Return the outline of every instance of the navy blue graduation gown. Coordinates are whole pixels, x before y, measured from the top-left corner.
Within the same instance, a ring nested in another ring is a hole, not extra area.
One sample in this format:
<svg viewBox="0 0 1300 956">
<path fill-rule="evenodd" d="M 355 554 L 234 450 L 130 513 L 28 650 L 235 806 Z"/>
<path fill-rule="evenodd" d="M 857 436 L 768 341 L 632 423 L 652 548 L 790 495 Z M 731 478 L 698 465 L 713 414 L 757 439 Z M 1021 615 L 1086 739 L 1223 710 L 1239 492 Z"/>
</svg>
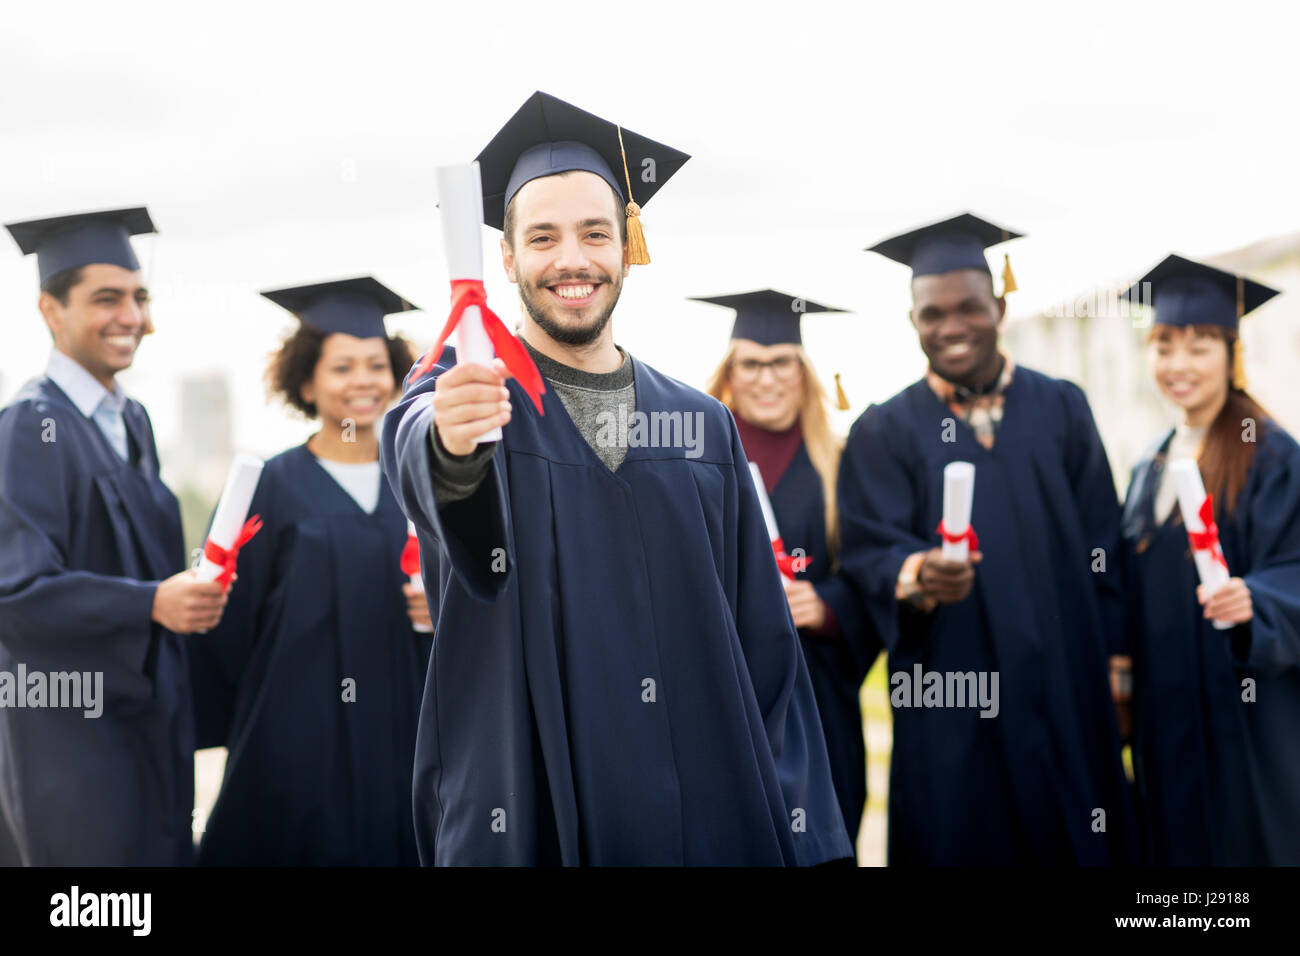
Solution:
<svg viewBox="0 0 1300 956">
<path fill-rule="evenodd" d="M 43 377 L 27 383 L 0 417 L 0 671 L 79 672 L 103 672 L 103 714 L 89 719 L 82 709 L 0 709 L 0 799 L 28 865 L 177 865 L 192 862 L 193 734 L 184 640 L 150 621 L 157 582 L 185 568 L 179 504 L 159 478 L 152 427 L 142 406 L 131 400 L 123 411 L 136 464 L 121 460 L 100 431 L 52 381 Z"/>
<path fill-rule="evenodd" d="M 690 459 L 682 447 L 631 446 L 618 470 L 611 473 L 582 437 L 553 391 L 545 392 L 543 419 L 514 380 L 508 382 L 514 413 L 476 494 L 438 510 L 432 491 L 431 403 L 434 375 L 414 383 L 384 423 L 384 468 L 420 535 L 423 555 L 442 554 L 436 635 L 421 714 L 414 796 L 421 860 L 433 864 L 816 864 L 853 855 L 834 794 L 817 709 L 733 419 L 723 405 L 633 359 L 638 412 L 700 414 L 703 422 L 702 456 Z"/>
<path fill-rule="evenodd" d="M 1199 581 L 1178 506 L 1161 525 L 1154 524 L 1154 499 L 1159 473 L 1153 464 L 1154 452 L 1168 447 L 1170 432 L 1135 467 L 1125 507 L 1124 531 L 1135 606 L 1130 633 L 1134 658 L 1134 761 L 1149 861 L 1159 865 L 1300 865 L 1300 446 L 1284 431 L 1270 422 L 1260 428 L 1256 456 L 1230 518 L 1215 503 L 1221 542 L 1230 573 L 1245 580 L 1252 594 L 1253 619 L 1246 624 L 1221 632 L 1204 619 L 1195 592 Z M 1243 700 L 1249 681 L 1253 683 L 1253 701 Z"/>
<path fill-rule="evenodd" d="M 787 553 L 798 547 L 814 560 L 795 575 L 797 579 L 809 581 L 837 620 L 841 634 L 836 637 L 820 636 L 804 628 L 798 631 L 820 715 L 835 789 L 850 838 L 856 840 L 867 796 L 866 757 L 859 694 L 867 673 L 880 650 L 880 642 L 860 600 L 845 577 L 831 568 L 826 537 L 823 485 L 803 443 L 788 467 L 779 477 L 769 496 Z"/>
<path fill-rule="evenodd" d="M 998 716 L 980 717 L 980 707 L 894 707 L 888 852 L 891 864 L 1103 864 L 1131 859 L 1132 812 L 1107 676 L 1108 634 L 1121 645 L 1124 613 L 1119 555 L 1119 503 L 1109 465 L 1085 398 L 1075 385 L 1017 366 L 993 449 L 987 451 L 922 380 L 862 415 L 851 430 L 841 467 L 839 494 L 843 532 L 842 568 L 858 585 L 890 656 L 891 705 L 896 704 L 894 674 L 969 672 L 999 674 Z M 984 556 L 968 599 L 924 613 L 894 598 L 898 574 L 907 555 L 939 545 L 935 530 L 942 516 L 943 467 L 956 459 L 976 465 L 972 521 Z M 1092 572 L 1096 548 L 1104 549 L 1106 572 Z"/>
<path fill-rule="evenodd" d="M 226 745 L 229 751 L 221 790 L 205 826 L 199 852 L 200 865 L 417 865 L 411 810 L 411 775 L 419 704 L 431 639 L 414 631 L 407 616 L 399 558 L 407 537 L 406 522 L 383 476 L 376 512 L 367 515 L 303 444 L 267 460 L 250 508 L 265 524 L 239 555 L 238 578 L 219 628 L 195 638 L 191 655 L 199 747 Z M 354 700 L 345 700 L 346 680 L 354 681 Z"/>
</svg>

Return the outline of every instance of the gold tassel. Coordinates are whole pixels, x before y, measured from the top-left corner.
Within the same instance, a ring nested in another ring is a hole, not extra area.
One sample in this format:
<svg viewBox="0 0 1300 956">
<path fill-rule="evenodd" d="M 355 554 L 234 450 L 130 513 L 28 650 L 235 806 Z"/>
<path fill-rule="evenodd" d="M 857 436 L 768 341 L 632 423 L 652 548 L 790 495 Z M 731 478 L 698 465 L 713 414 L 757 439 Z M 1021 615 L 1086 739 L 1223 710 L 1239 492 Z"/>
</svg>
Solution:
<svg viewBox="0 0 1300 956">
<path fill-rule="evenodd" d="M 1004 254 L 1004 267 L 1002 271 L 1002 279 L 1004 284 L 1003 293 L 1003 297 L 1009 293 L 1017 291 L 1018 287 L 1009 262 L 1009 254 Z"/>
<path fill-rule="evenodd" d="M 839 373 L 835 373 L 834 378 L 836 389 L 837 408 L 841 411 L 847 411 L 851 407 L 841 383 L 841 377 Z"/>
<path fill-rule="evenodd" d="M 643 265 L 651 262 L 644 236 L 643 229 L 640 219 L 640 207 L 632 198 L 632 194 L 623 140 L 621 133 L 621 126 L 617 126 L 618 136 L 627 187 L 628 201 L 626 207 L 627 261 L 629 265 Z"/>
<path fill-rule="evenodd" d="M 626 207 L 627 257 L 628 263 L 638 265 L 649 264 L 651 260 L 647 249 L 640 217 L 640 207 L 634 202 L 629 202 Z"/>
<path fill-rule="evenodd" d="M 1247 382 L 1244 364 L 1244 350 L 1242 341 L 1238 339 L 1234 342 L 1233 349 L 1232 374 L 1232 387 L 1244 393 L 1247 389 Z"/>
</svg>

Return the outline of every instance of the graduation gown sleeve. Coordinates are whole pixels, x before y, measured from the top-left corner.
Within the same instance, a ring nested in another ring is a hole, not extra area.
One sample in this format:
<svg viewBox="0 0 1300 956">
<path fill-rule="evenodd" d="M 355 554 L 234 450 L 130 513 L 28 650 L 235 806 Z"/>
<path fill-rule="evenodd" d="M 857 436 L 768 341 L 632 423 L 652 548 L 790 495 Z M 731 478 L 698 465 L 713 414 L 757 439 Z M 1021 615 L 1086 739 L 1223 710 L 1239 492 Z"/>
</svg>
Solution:
<svg viewBox="0 0 1300 956">
<path fill-rule="evenodd" d="M 437 376 L 449 367 L 446 352 L 432 374 L 405 392 L 402 401 L 384 420 L 382 448 L 383 468 L 397 498 L 418 530 L 435 538 L 446 555 L 451 571 L 472 596 L 489 602 L 506 588 L 515 563 L 508 532 L 508 506 L 500 447 L 494 455 L 485 478 L 471 497 L 439 507 L 434 503 L 433 484 L 434 455 L 429 432 L 433 424 L 432 396 Z M 501 566 L 494 551 L 505 541 L 507 550 L 505 573 L 492 570 Z"/>
<path fill-rule="evenodd" d="M 867 611 L 886 650 L 892 653 L 900 641 L 899 615 L 923 613 L 898 603 L 894 592 L 903 563 L 912 553 L 929 550 L 932 544 L 912 534 L 919 491 L 895 442 L 907 440 L 904 434 L 893 433 L 887 426 L 881 406 L 870 406 L 851 429 L 842 458 L 837 491 L 840 510 L 842 535 L 841 566 L 844 573 L 858 583 Z"/>
<path fill-rule="evenodd" d="M 1120 539 L 1120 506 L 1110 465 L 1089 405 L 1082 390 L 1071 382 L 1061 382 L 1062 394 L 1065 410 L 1065 466 L 1081 528 L 1094 565 L 1093 580 L 1108 653 L 1112 655 L 1127 653 L 1122 560 L 1124 552 Z M 1097 563 L 1099 558 L 1105 561 L 1103 572 Z"/>
<path fill-rule="evenodd" d="M 1248 509 L 1249 572 L 1242 576 L 1251 593 L 1253 618 L 1234 633 L 1233 648 L 1241 662 L 1271 677 L 1300 665 L 1300 446 L 1286 433 L 1276 428 L 1259 447 L 1255 464 L 1259 487 L 1248 499 L 1242 494 L 1241 501 Z"/>
<path fill-rule="evenodd" d="M 79 668 L 104 672 L 106 681 L 127 672 L 143 676 L 153 630 L 151 615 L 157 583 L 69 568 L 68 556 L 74 552 L 79 522 L 86 518 L 68 505 L 79 497 L 72 475 L 78 450 L 71 438 L 48 440 L 50 429 L 66 426 L 54 409 L 35 401 L 19 401 L 0 413 L 0 542 L 0 640 L 17 659 L 31 661 L 53 652 L 63 661 L 74 660 Z M 150 683 L 132 682 L 137 693 L 153 696 Z M 76 503 L 91 507 L 91 500 Z"/>
</svg>

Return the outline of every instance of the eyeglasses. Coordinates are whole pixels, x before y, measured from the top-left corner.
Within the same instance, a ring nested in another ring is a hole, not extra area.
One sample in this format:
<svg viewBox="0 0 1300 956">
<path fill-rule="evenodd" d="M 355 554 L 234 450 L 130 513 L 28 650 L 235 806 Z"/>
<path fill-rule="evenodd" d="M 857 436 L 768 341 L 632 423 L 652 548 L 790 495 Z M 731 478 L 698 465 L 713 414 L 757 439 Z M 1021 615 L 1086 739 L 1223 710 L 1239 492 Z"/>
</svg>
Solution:
<svg viewBox="0 0 1300 956">
<path fill-rule="evenodd" d="M 784 355 L 768 361 L 761 361 L 754 359 L 734 360 L 731 367 L 733 376 L 739 381 L 750 382 L 758 380 L 764 368 L 771 370 L 774 378 L 780 381 L 789 381 L 795 378 L 801 368 L 798 356 Z"/>
</svg>

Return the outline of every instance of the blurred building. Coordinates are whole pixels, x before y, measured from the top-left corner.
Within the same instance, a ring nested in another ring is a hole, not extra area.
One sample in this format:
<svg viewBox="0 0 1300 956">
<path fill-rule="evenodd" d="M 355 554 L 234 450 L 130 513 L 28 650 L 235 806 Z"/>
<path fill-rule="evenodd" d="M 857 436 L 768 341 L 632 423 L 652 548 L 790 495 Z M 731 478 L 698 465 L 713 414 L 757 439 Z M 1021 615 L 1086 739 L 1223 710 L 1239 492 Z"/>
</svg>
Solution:
<svg viewBox="0 0 1300 956">
<path fill-rule="evenodd" d="M 180 500 L 187 548 L 197 548 L 202 542 L 210 515 L 223 488 L 232 456 L 232 421 L 230 392 L 227 378 L 219 372 L 185 376 L 180 383 L 180 426 L 177 439 L 163 457 L 164 477 Z"/>
<path fill-rule="evenodd" d="M 219 373 L 185 376 L 180 383 L 181 417 L 179 435 L 166 460 L 166 467 L 177 483 L 192 486 L 215 499 L 222 489 L 232 455 L 232 425 L 229 387 L 225 376 Z"/>
<path fill-rule="evenodd" d="M 1148 369 L 1146 339 L 1151 319 L 1149 309 L 1130 310 L 1117 296 L 1154 263 L 1148 263 L 1128 281 L 1094 288 L 1035 315 L 1008 319 L 1003 341 L 1017 362 L 1078 383 L 1087 393 L 1121 491 L 1127 487 L 1131 466 L 1162 430 L 1176 422 L 1176 411 L 1162 399 Z M 1243 320 L 1241 328 L 1249 390 L 1291 433 L 1300 435 L 1300 301 L 1300 231 L 1202 259 L 1209 265 L 1247 275 L 1284 292 Z"/>
</svg>

